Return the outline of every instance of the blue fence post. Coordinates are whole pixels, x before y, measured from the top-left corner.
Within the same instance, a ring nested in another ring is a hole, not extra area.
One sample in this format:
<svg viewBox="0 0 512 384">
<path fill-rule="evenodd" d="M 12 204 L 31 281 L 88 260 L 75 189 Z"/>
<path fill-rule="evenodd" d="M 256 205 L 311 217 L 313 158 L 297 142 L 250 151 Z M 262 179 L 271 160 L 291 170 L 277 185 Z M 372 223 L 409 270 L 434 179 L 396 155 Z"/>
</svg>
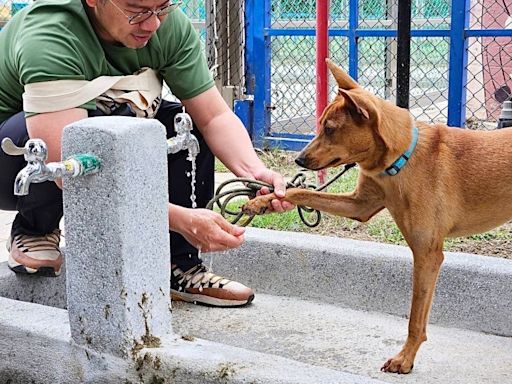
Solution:
<svg viewBox="0 0 512 384">
<path fill-rule="evenodd" d="M 353 79 L 357 81 L 358 77 L 358 43 L 357 39 L 356 31 L 358 27 L 359 19 L 359 0 L 349 0 L 349 10 L 348 41 L 349 47 L 348 51 L 349 57 L 349 64 L 348 73 Z"/>
<path fill-rule="evenodd" d="M 255 81 L 255 77 L 254 58 L 255 54 L 254 49 L 255 31 L 255 27 L 254 0 L 245 0 L 245 45 L 244 49 L 245 63 L 245 80 L 246 94 L 250 95 L 254 95 Z"/>
<path fill-rule="evenodd" d="M 252 140 L 254 147 L 261 148 L 264 146 L 264 138 L 270 133 L 270 104 L 271 90 L 270 86 L 271 76 L 271 68 L 270 37 L 268 33 L 271 22 L 271 0 L 246 0 L 246 15 L 250 21 L 246 50 L 247 86 L 248 91 L 253 93 L 254 97 L 253 109 Z"/>
<path fill-rule="evenodd" d="M 470 0 L 452 0 L 451 8 L 452 10 L 451 20 L 450 43 L 449 72 L 448 81 L 449 85 L 448 92 L 448 115 L 447 122 L 449 126 L 459 127 L 463 127 L 465 123 L 466 107 L 467 62 L 468 60 L 468 40 L 466 34 L 466 30 L 469 26 L 469 18 Z"/>
</svg>

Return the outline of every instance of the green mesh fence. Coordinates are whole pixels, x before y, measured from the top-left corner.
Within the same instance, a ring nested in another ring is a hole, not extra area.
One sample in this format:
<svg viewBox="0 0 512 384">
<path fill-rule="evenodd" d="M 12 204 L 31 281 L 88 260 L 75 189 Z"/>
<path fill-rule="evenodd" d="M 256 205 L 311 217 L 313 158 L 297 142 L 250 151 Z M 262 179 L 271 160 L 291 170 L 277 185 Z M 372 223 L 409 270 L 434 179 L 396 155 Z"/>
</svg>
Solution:
<svg viewBox="0 0 512 384">
<path fill-rule="evenodd" d="M 272 14 L 274 19 L 300 20 L 303 19 L 315 20 L 316 16 L 316 0 L 274 0 L 272 3 Z M 411 2 L 413 18 L 445 18 L 449 16 L 450 8 L 450 0 L 417 0 Z M 380 20 L 386 18 L 393 6 L 386 0 L 359 0 L 359 17 L 364 20 Z M 333 19 L 348 19 L 349 0 L 332 0 L 330 7 L 330 14 Z"/>
<path fill-rule="evenodd" d="M 0 22 L 5 23 L 20 9 L 29 4 L 33 2 L 33 0 L 0 0 Z M 204 0 L 182 0 L 182 8 L 192 20 L 196 21 L 200 21 L 204 22 L 206 14 L 205 4 Z"/>
<path fill-rule="evenodd" d="M 204 0 L 183 0 L 182 8 L 189 17 L 194 21 L 200 21 L 204 22 L 206 17 L 206 11 L 205 4 Z"/>
</svg>

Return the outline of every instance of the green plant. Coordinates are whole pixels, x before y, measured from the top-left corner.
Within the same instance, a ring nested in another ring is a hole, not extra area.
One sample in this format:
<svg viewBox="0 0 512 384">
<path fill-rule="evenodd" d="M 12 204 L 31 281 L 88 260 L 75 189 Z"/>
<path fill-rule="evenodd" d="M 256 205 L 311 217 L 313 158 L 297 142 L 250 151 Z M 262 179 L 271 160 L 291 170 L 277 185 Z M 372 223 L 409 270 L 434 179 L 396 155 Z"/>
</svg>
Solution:
<svg viewBox="0 0 512 384">
<path fill-rule="evenodd" d="M 216 158 L 215 157 L 215 162 L 214 166 L 215 172 L 222 173 L 230 172 L 222 162 Z"/>
</svg>

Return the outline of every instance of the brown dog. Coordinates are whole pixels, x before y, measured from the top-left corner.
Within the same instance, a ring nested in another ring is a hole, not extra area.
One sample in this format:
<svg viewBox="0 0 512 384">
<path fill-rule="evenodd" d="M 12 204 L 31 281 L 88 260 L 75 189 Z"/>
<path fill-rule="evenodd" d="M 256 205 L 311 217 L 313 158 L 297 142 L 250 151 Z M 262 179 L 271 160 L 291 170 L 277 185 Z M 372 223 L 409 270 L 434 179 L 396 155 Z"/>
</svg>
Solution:
<svg viewBox="0 0 512 384">
<path fill-rule="evenodd" d="M 339 89 L 338 95 L 326 108 L 320 120 L 321 130 L 316 138 L 301 152 L 296 160 L 298 164 L 314 171 L 349 163 L 358 163 L 359 177 L 357 187 L 352 193 L 342 194 L 323 193 L 304 189 L 288 189 L 284 200 L 334 214 L 365 222 L 384 208 L 388 209 L 413 252 L 414 263 L 412 303 L 407 340 L 399 353 L 388 360 L 380 370 L 391 372 L 406 373 L 411 371 L 417 351 L 426 338 L 426 328 L 436 283 L 443 258 L 443 242 L 446 237 L 464 236 L 489 230 L 512 218 L 512 129 L 483 132 L 448 127 L 441 124 L 432 125 L 414 121 L 409 112 L 364 90 L 355 81 L 328 59 L 328 66 L 337 81 Z M 242 207 L 245 213 L 262 214 L 276 195 L 270 194 L 257 197 Z"/>
</svg>

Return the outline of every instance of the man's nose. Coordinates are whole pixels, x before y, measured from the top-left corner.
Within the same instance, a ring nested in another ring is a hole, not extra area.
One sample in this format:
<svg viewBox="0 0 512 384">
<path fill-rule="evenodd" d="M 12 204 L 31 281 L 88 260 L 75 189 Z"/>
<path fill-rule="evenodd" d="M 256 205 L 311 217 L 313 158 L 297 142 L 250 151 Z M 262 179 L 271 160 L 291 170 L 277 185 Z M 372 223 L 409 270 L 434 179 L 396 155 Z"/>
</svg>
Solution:
<svg viewBox="0 0 512 384">
<path fill-rule="evenodd" d="M 149 18 L 140 24 L 141 28 L 144 30 L 154 32 L 158 29 L 161 23 L 161 21 L 159 17 L 154 13 L 149 17 Z"/>
</svg>

